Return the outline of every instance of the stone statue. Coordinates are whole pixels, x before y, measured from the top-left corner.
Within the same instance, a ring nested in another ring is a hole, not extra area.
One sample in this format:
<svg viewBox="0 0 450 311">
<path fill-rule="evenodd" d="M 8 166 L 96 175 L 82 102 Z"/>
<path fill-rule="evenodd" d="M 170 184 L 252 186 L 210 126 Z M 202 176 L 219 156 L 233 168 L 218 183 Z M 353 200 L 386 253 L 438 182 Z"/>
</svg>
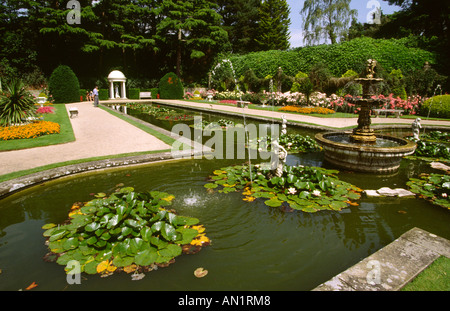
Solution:
<svg viewBox="0 0 450 311">
<path fill-rule="evenodd" d="M 118 87 L 116 84 L 115 89 L 115 98 L 120 98 Z"/>
<path fill-rule="evenodd" d="M 416 140 L 420 140 L 419 136 L 421 127 L 420 121 L 422 120 L 419 118 L 418 118 L 412 123 L 413 139 Z"/>
<path fill-rule="evenodd" d="M 271 165 L 273 174 L 278 177 L 282 177 L 283 173 L 283 168 L 285 164 L 287 157 L 288 153 L 286 149 L 282 146 L 279 143 L 278 139 L 272 141 L 272 150 L 274 151 L 278 150 L 278 154 L 274 158 L 272 161 Z"/>
<path fill-rule="evenodd" d="M 287 133 L 287 127 L 286 129 L 287 120 L 285 116 L 286 115 L 282 115 L 282 126 L 281 133 L 282 135 L 286 135 Z"/>
</svg>

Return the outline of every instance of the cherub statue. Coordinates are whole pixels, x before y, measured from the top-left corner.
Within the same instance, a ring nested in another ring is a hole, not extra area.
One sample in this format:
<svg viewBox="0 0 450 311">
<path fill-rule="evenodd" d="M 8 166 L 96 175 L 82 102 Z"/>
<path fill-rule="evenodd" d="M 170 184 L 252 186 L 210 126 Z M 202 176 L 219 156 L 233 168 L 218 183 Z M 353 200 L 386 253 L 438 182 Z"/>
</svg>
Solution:
<svg viewBox="0 0 450 311">
<path fill-rule="evenodd" d="M 271 168 L 272 166 L 272 172 L 275 176 L 280 177 L 283 175 L 283 168 L 287 158 L 288 153 L 286 149 L 282 146 L 279 143 L 278 139 L 276 139 L 272 141 L 272 150 L 274 151 L 278 150 L 278 154 L 272 159 Z"/>
<path fill-rule="evenodd" d="M 369 78 L 373 78 L 375 74 L 375 68 L 377 63 L 376 60 L 372 59 L 368 59 L 367 62 L 367 69 L 368 73 L 366 77 Z"/>
<path fill-rule="evenodd" d="M 285 115 L 282 115 L 282 126 L 281 133 L 282 135 L 286 135 L 287 133 L 287 127 L 286 129 L 287 120 Z"/>
<path fill-rule="evenodd" d="M 412 123 L 413 138 L 415 141 L 420 140 L 419 135 L 421 127 L 420 121 L 422 120 L 419 118 L 418 118 Z"/>
</svg>

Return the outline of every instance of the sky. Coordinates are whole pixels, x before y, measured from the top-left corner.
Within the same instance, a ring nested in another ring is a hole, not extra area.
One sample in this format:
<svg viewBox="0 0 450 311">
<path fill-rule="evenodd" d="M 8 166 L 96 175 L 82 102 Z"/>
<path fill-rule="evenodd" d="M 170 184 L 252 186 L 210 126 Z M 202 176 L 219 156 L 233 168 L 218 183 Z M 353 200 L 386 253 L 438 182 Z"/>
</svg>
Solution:
<svg viewBox="0 0 450 311">
<path fill-rule="evenodd" d="M 290 32 L 291 39 L 290 40 L 291 48 L 299 47 L 304 45 L 303 41 L 302 28 L 302 18 L 300 12 L 303 7 L 304 0 L 287 0 L 288 6 L 289 4 L 291 10 L 290 17 L 291 21 Z M 381 9 L 384 14 L 390 14 L 401 9 L 397 6 L 390 6 L 387 1 L 379 0 L 351 0 L 350 7 L 356 10 L 358 14 L 358 19 L 361 23 L 365 23 L 367 18 L 367 14 L 371 12 L 377 5 L 376 3 L 378 3 Z"/>
</svg>

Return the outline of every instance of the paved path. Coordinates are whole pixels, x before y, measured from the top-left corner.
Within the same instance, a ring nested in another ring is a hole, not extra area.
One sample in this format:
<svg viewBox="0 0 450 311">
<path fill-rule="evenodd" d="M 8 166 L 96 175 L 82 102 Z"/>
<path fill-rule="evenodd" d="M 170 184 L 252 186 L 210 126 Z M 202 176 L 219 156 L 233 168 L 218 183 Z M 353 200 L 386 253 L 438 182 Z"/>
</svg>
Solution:
<svg viewBox="0 0 450 311">
<path fill-rule="evenodd" d="M 265 117 L 273 117 L 281 119 L 281 117 L 284 113 L 288 121 L 291 121 L 308 123 L 326 127 L 330 127 L 339 129 L 357 125 L 357 117 L 353 118 L 324 118 L 304 115 L 255 109 L 243 108 L 239 108 L 232 106 L 205 103 L 201 103 L 178 100 L 154 100 L 154 102 L 167 103 L 174 104 L 180 106 L 202 108 L 208 110 L 218 110 L 231 113 L 251 115 Z M 380 117 L 372 119 L 372 125 L 381 124 L 411 124 L 415 119 L 390 118 Z M 450 126 L 450 121 L 426 120 L 422 117 L 421 125 Z"/>
<path fill-rule="evenodd" d="M 63 144 L 19 150 L 0 152 L 0 175 L 16 171 L 24 170 L 55 163 L 86 158 L 136 152 L 170 149 L 171 147 L 153 136 L 138 128 L 116 117 L 100 108 L 93 107 L 92 102 L 81 102 L 66 105 L 67 112 L 70 107 L 77 107 L 79 112 L 78 116 L 71 119 L 73 130 L 75 135 L 76 141 Z"/>
</svg>

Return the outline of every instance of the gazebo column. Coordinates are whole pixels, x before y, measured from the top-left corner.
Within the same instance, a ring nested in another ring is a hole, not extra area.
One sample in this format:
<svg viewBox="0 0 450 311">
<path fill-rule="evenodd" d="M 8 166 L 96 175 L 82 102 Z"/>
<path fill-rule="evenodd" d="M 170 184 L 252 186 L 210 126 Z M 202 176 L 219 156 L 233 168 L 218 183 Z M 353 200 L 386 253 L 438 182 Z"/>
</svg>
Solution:
<svg viewBox="0 0 450 311">
<path fill-rule="evenodd" d="M 114 82 L 111 81 L 110 84 L 110 99 L 114 99 Z"/>
<path fill-rule="evenodd" d="M 122 99 L 126 99 L 126 91 L 125 82 L 124 80 L 121 84 L 122 88 L 121 97 Z"/>
</svg>

